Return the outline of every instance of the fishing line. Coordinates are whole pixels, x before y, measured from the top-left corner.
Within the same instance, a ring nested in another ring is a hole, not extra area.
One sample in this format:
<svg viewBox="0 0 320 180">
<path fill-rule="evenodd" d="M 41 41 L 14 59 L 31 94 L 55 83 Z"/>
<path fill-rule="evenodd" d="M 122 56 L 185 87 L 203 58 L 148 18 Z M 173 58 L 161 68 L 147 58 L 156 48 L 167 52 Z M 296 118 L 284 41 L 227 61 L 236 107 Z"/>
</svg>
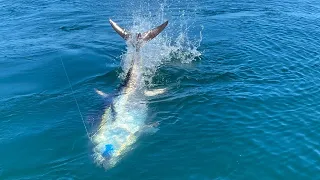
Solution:
<svg viewBox="0 0 320 180">
<path fill-rule="evenodd" d="M 72 86 L 68 75 L 64 64 L 62 59 L 60 55 L 61 65 L 62 63 L 62 65 L 66 76 L 71 90 L 73 98 L 76 104 L 81 118 L 85 129 L 86 131 L 86 133 L 89 139 L 91 139 L 89 135 L 89 133 L 85 124 L 85 122 L 79 107 L 79 105 L 76 98 L 74 94 L 74 91 Z"/>
</svg>

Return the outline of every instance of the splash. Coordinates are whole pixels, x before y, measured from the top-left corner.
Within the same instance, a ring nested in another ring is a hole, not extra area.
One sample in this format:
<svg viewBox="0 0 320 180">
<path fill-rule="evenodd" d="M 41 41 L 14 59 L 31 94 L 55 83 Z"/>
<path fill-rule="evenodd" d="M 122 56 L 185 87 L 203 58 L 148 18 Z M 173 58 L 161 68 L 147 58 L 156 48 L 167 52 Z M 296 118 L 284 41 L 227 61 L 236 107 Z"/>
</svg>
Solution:
<svg viewBox="0 0 320 180">
<path fill-rule="evenodd" d="M 163 65 L 171 62 L 190 63 L 200 57 L 201 53 L 198 49 L 201 43 L 203 26 L 199 25 L 201 29 L 196 37 L 190 38 L 189 32 L 192 27 L 190 27 L 189 22 L 193 25 L 196 23 L 190 22 L 190 18 L 188 18 L 185 11 L 182 11 L 178 18 L 170 18 L 169 6 L 162 2 L 159 9 L 156 13 L 152 13 L 152 11 L 147 11 L 148 13 L 142 13 L 147 10 L 144 9 L 133 12 L 133 25 L 128 30 L 134 33 L 145 32 L 161 24 L 166 20 L 170 20 L 167 28 L 154 39 L 148 42 L 141 50 L 140 54 L 142 61 L 141 73 L 144 81 L 146 82 L 143 86 L 147 84 L 152 85 L 151 79 L 159 68 Z M 123 73 L 119 76 L 123 79 L 128 71 L 136 49 L 128 44 L 126 52 L 122 56 L 122 63 Z M 149 7 L 148 4 L 140 7 Z"/>
</svg>

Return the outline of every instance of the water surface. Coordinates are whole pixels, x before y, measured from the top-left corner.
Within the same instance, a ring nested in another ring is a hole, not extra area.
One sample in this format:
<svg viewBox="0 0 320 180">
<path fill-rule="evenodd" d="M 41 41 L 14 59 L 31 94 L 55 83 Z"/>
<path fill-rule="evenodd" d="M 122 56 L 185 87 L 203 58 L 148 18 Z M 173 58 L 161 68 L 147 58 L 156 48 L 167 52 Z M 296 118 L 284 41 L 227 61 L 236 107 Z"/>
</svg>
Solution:
<svg viewBox="0 0 320 180">
<path fill-rule="evenodd" d="M 242 0 L 238 1 L 223 0 L 191 1 L 78 1 L 48 0 L 34 1 L 19 0 L 14 2 L 4 0 L 0 4 L 0 118 L 0 179 L 267 179 L 320 179 L 320 126 L 319 122 L 320 110 L 320 70 L 320 30 L 320 2 L 311 0 L 283 1 Z M 167 93 L 148 99 L 148 122 L 160 122 L 159 131 L 142 136 L 131 151 L 114 168 L 107 170 L 94 164 L 91 154 L 91 146 L 73 97 L 77 99 L 86 124 L 90 127 L 90 119 L 97 118 L 103 104 L 93 89 L 97 88 L 109 93 L 114 91 L 124 78 L 123 73 L 128 67 L 125 42 L 109 27 L 109 18 L 132 30 L 144 31 L 169 19 L 169 25 L 161 36 L 155 39 L 143 50 L 145 85 L 149 88 L 168 88 Z M 64 63 L 75 93 L 72 93 L 60 60 Z"/>
</svg>

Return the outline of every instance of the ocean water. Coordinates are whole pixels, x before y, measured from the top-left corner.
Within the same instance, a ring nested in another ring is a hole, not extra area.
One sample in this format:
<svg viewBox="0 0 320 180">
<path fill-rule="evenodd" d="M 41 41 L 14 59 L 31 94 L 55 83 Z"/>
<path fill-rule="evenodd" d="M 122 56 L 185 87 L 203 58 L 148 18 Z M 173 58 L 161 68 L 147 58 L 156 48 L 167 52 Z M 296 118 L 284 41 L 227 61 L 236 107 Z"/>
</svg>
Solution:
<svg viewBox="0 0 320 180">
<path fill-rule="evenodd" d="M 18 0 L 0 2 L 0 179 L 138 179 L 216 179 L 220 180 L 249 179 L 269 180 L 274 179 L 320 179 L 320 12 L 320 2 L 313 0 L 272 0 L 268 1 L 258 0 L 157 1 L 61 0 L 41 0 L 35 1 Z M 148 98 L 148 123 L 159 122 L 158 131 L 144 133 L 115 167 L 107 170 L 95 163 L 92 157 L 92 146 L 86 134 L 84 123 L 89 130 L 93 120 L 98 119 L 104 105 L 100 97 L 94 92 L 94 87 L 110 94 L 115 91 L 123 80 L 129 64 L 129 52 L 124 41 L 113 31 L 108 22 L 109 18 L 133 32 L 148 30 L 169 19 L 169 24 L 163 33 L 146 45 L 142 51 L 144 86 L 150 89 L 167 88 L 167 93 Z M 78 102 L 83 121 L 80 115 L 74 97 Z"/>
</svg>

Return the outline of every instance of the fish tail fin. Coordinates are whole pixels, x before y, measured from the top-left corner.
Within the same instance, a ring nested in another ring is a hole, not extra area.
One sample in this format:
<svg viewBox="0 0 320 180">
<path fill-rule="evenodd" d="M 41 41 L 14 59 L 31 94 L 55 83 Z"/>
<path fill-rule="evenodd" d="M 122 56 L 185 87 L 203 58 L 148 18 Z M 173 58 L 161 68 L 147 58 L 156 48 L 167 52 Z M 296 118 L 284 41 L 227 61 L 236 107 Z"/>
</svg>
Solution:
<svg viewBox="0 0 320 180">
<path fill-rule="evenodd" d="M 138 33 L 134 36 L 128 31 L 122 28 L 113 21 L 110 19 L 109 21 L 112 27 L 121 37 L 127 41 L 131 40 L 129 39 L 133 39 L 133 41 L 132 42 L 134 46 L 140 45 L 138 46 L 140 47 L 147 42 L 154 38 L 160 33 L 162 32 L 167 25 L 169 21 L 165 21 L 164 23 L 157 27 L 146 32 L 142 33 Z"/>
<path fill-rule="evenodd" d="M 110 19 L 109 20 L 109 21 L 112 27 L 123 39 L 128 40 L 131 35 L 130 32 L 129 32 L 126 30 L 122 28 L 113 21 Z"/>
<path fill-rule="evenodd" d="M 144 39 L 142 40 L 146 42 L 152 40 L 154 38 L 163 31 L 166 26 L 167 26 L 168 22 L 169 21 L 165 21 L 164 23 L 159 26 L 144 33 L 142 33 L 141 38 Z"/>
</svg>

